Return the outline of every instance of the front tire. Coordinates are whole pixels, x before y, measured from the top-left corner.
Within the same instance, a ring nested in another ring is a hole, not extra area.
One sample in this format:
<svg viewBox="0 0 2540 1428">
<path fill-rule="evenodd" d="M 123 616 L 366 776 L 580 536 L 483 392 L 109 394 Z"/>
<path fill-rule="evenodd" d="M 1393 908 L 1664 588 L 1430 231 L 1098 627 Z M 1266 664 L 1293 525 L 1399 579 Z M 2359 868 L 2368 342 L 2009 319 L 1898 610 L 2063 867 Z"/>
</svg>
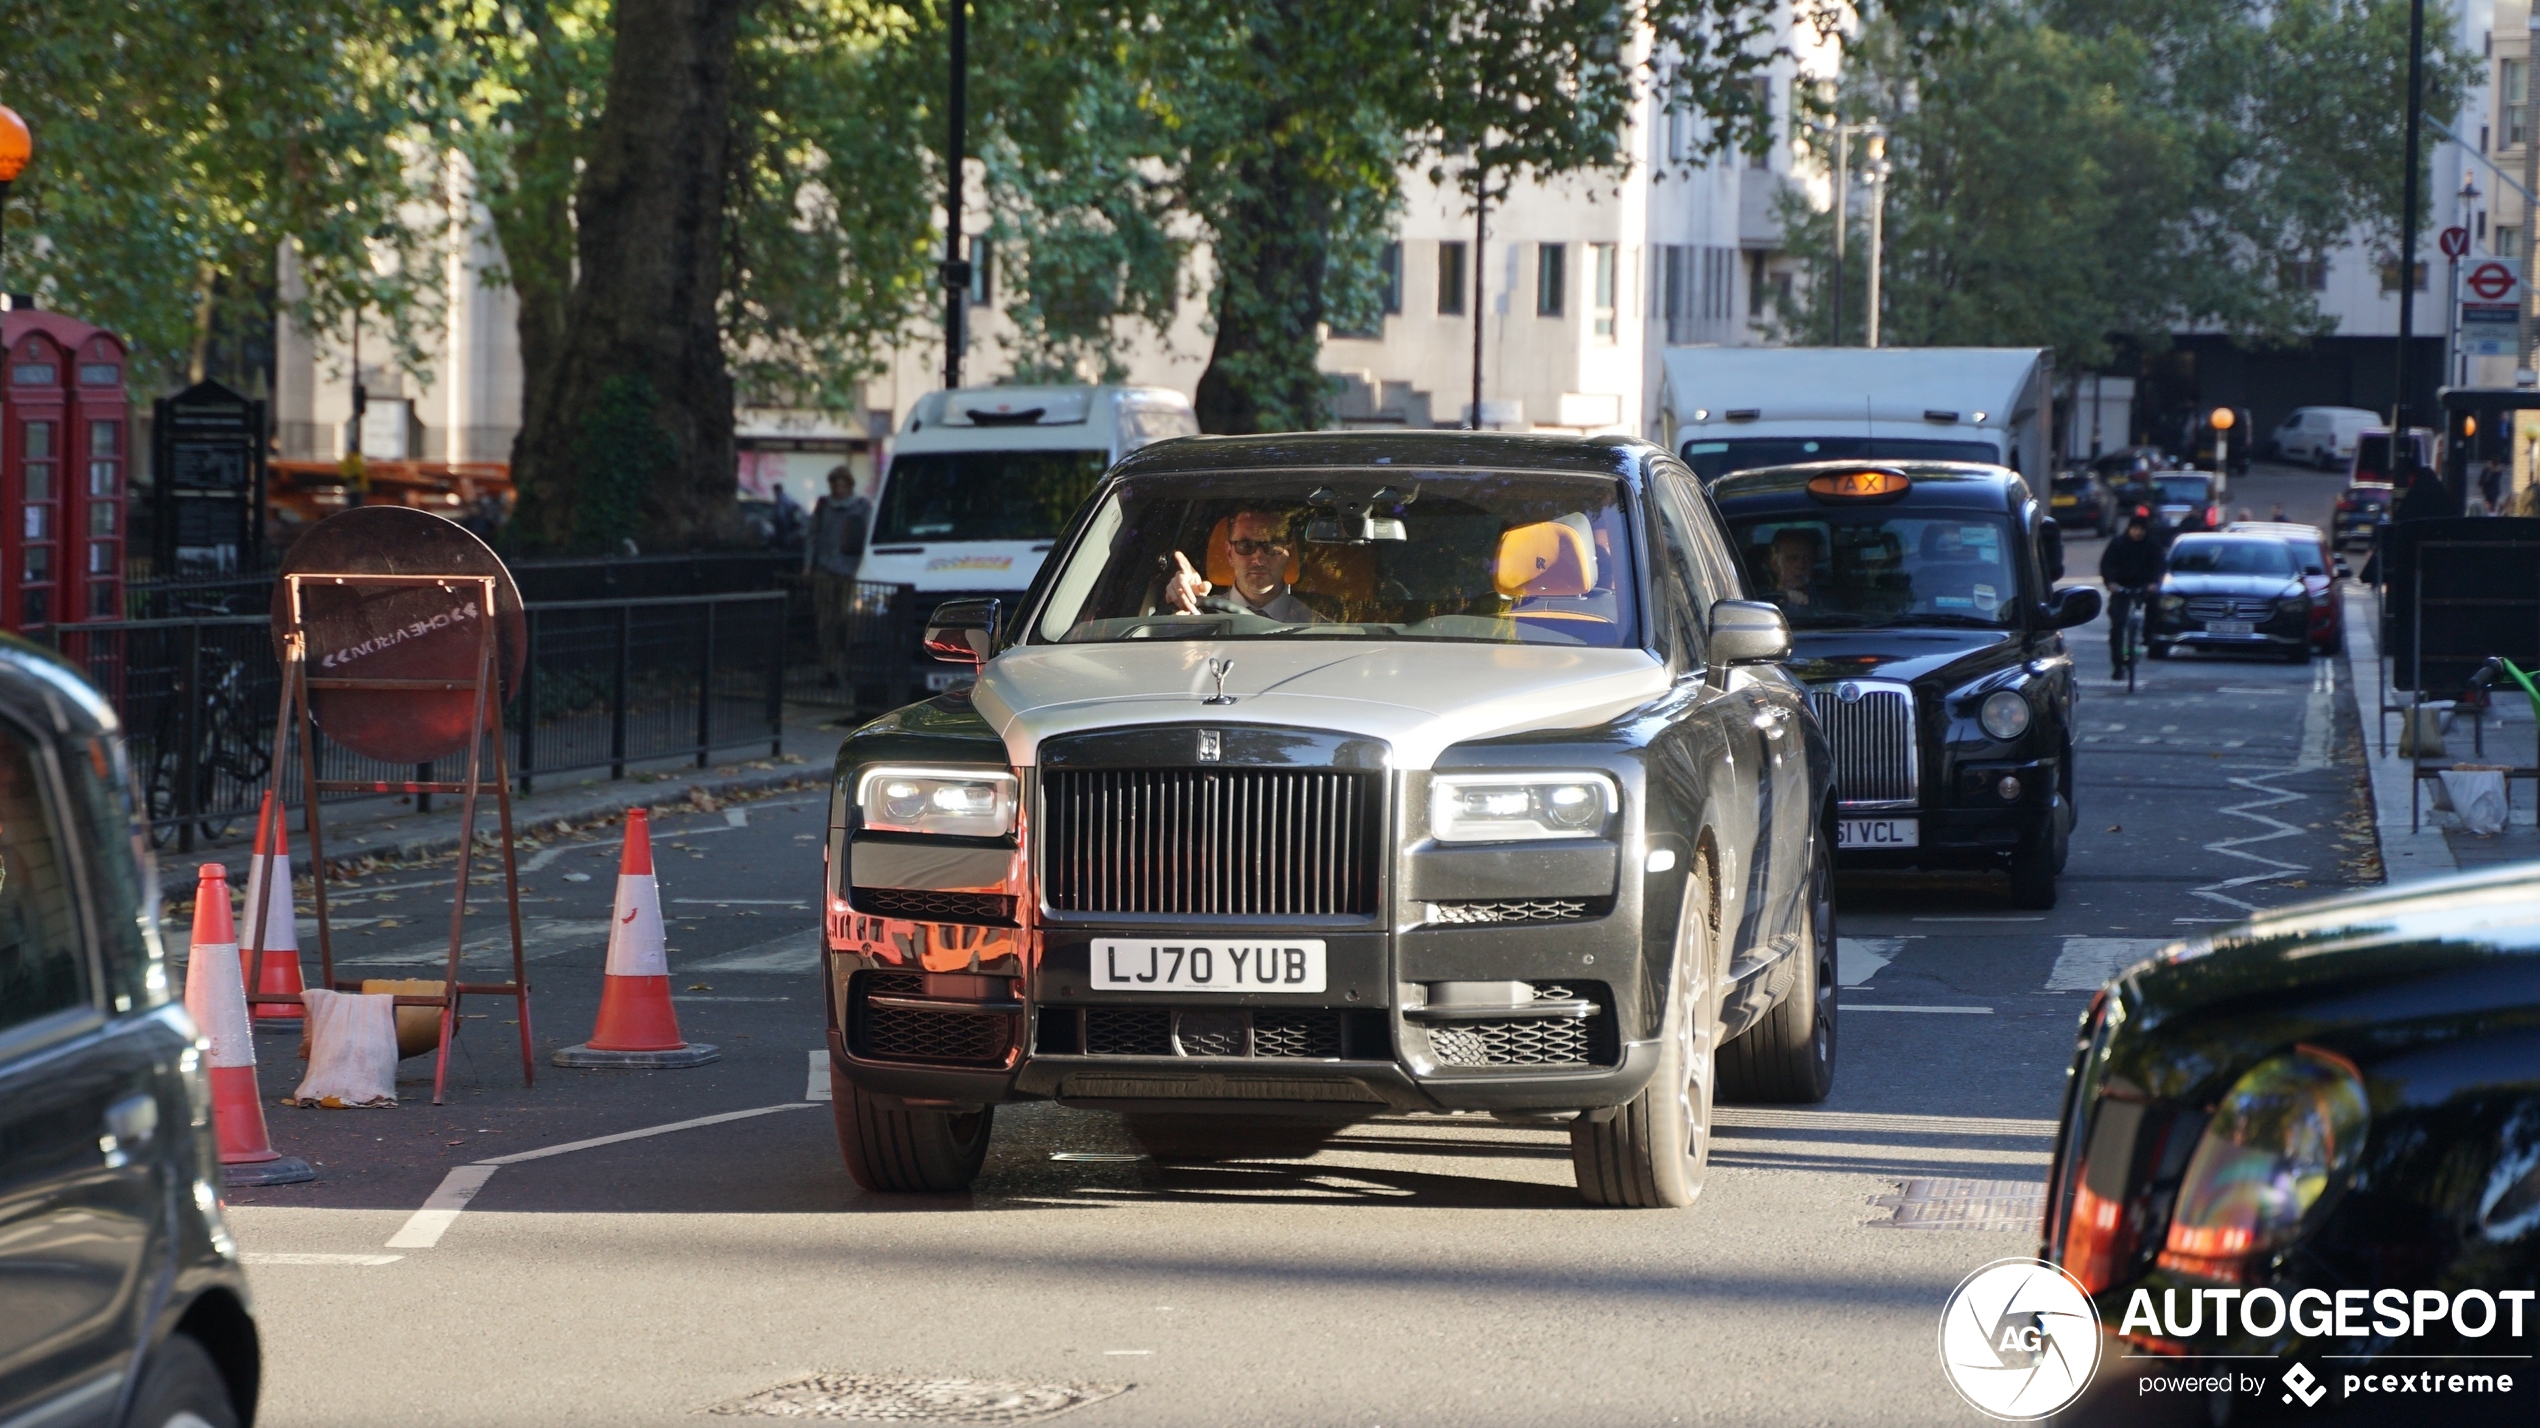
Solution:
<svg viewBox="0 0 2540 1428">
<path fill-rule="evenodd" d="M 238 1428 L 240 1420 L 226 1384 L 209 1352 L 188 1333 L 173 1333 L 151 1357 L 126 1422 L 133 1428 Z"/>
<path fill-rule="evenodd" d="M 1700 1196 L 1706 1179 L 1719 1040 L 1720 1009 L 1709 871 L 1697 862 L 1682 909 L 1655 1074 L 1641 1093 L 1603 1122 L 1575 1121 L 1570 1129 L 1576 1183 L 1583 1198 L 1591 1204 L 1648 1208 L 1688 1206 Z"/>
<path fill-rule="evenodd" d="M 1797 952 L 1799 972 L 1786 994 L 1753 1026 L 1723 1047 L 1720 1059 L 1720 1098 L 1739 1102 L 1815 1103 L 1827 1097 L 1833 1085 L 1837 1044 L 1837 993 L 1839 979 L 1830 869 L 1821 857 L 1811 874 L 1805 929 Z"/>
<path fill-rule="evenodd" d="M 865 1191 L 885 1193 L 954 1193 L 968 1190 L 981 1168 L 990 1138 L 994 1107 L 989 1105 L 969 1113 L 915 1109 L 870 1094 L 850 1082 L 832 1062 L 833 1118 L 842 1155 L 852 1179 Z"/>
</svg>

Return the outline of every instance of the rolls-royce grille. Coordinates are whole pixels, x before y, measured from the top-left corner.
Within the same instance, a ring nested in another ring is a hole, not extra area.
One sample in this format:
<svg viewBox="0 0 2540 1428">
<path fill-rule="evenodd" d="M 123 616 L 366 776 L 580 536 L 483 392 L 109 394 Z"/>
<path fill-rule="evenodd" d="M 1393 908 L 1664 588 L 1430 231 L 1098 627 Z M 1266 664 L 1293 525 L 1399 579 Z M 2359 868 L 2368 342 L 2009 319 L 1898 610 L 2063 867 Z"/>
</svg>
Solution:
<svg viewBox="0 0 2540 1428">
<path fill-rule="evenodd" d="M 2275 612 L 2272 600 L 2262 598 L 2196 597 L 2187 601 L 2186 612 L 2189 617 L 2199 621 L 2230 620 L 2263 621 Z"/>
<path fill-rule="evenodd" d="M 1012 924 L 1015 900 L 1009 895 L 923 889 L 855 887 L 851 893 L 855 908 L 877 916 L 907 920 L 960 923 Z"/>
<path fill-rule="evenodd" d="M 1852 805 L 1912 803 L 1917 797 L 1914 714 L 1908 690 L 1891 686 L 1859 686 L 1853 699 L 1842 698 L 1843 685 L 1812 688 L 1809 702 L 1828 738 L 1834 767 L 1834 786 L 1840 803 Z"/>
<path fill-rule="evenodd" d="M 1047 771 L 1043 786 L 1044 877 L 1049 905 L 1059 911 L 1258 916 L 1364 915 L 1374 911 L 1380 843 L 1380 788 L 1369 774 L 1319 770 L 1247 769 L 1061 770 Z"/>
</svg>

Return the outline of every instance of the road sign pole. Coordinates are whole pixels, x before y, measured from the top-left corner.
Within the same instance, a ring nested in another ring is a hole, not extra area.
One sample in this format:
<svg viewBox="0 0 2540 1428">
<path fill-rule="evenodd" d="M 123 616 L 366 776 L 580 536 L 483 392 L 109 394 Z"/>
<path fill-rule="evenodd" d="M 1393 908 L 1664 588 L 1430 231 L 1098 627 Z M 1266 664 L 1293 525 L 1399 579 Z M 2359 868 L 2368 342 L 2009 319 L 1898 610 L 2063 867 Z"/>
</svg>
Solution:
<svg viewBox="0 0 2540 1428">
<path fill-rule="evenodd" d="M 2463 360 L 2458 354 L 2459 319 L 2461 303 L 2460 270 L 2458 257 L 2447 260 L 2448 318 L 2446 328 L 2444 370 L 2448 385 L 2466 385 L 2466 378 L 2459 368 Z"/>
</svg>

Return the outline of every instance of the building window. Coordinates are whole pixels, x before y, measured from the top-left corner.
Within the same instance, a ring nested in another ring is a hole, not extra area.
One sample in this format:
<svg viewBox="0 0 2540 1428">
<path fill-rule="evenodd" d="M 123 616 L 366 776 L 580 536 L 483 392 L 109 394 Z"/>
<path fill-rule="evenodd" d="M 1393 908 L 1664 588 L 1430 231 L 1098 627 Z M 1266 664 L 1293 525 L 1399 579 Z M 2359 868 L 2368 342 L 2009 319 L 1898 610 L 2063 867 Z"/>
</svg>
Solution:
<svg viewBox="0 0 2540 1428">
<path fill-rule="evenodd" d="M 2315 257 L 2304 259 L 2287 259 L 2282 265 L 2279 279 L 2281 287 L 2288 291 L 2324 292 L 2327 286 L 2327 259 Z"/>
<path fill-rule="evenodd" d="M 1536 312 L 1538 316 L 1558 318 L 1566 315 L 1566 291 L 1567 285 L 1566 244 L 1556 243 L 1538 244 Z"/>
<path fill-rule="evenodd" d="M 1661 280 L 1665 341 L 1669 345 L 1684 345 L 1693 341 L 1694 311 L 1694 264 L 1690 261 L 1695 251 L 1689 245 L 1671 245 L 1662 246 Z"/>
<path fill-rule="evenodd" d="M 993 261 L 993 247 L 989 240 L 979 237 L 969 239 L 970 275 L 968 291 L 968 304 L 974 307 L 987 306 L 993 295 L 992 271 Z"/>
<path fill-rule="evenodd" d="M 2498 86 L 2502 147 L 2509 148 L 2524 146 L 2529 141 L 2529 64 L 2527 60 L 2506 59 L 2498 62 Z"/>
<path fill-rule="evenodd" d="M 2507 259 L 2519 259 L 2522 255 L 2522 228 L 2518 225 L 2500 225 L 2494 227 L 2493 250 L 2494 256 Z"/>
<path fill-rule="evenodd" d="M 1398 241 L 1385 243 L 1379 258 L 1380 272 L 1381 311 L 1386 315 L 1399 315 L 1402 311 L 1402 274 L 1403 261 L 1402 244 Z"/>
<path fill-rule="evenodd" d="M 1466 313 L 1467 245 L 1459 240 L 1439 243 L 1437 313 L 1446 316 L 1462 316 Z"/>
<path fill-rule="evenodd" d="M 1615 244 L 1590 244 L 1592 264 L 1594 336 L 1610 340 L 1615 337 L 1618 293 L 1617 249 Z"/>
<path fill-rule="evenodd" d="M 2379 268 L 2381 293 L 2387 295 L 2398 291 L 2399 263 L 2394 259 L 2382 262 Z M 2428 260 L 2420 259 L 2415 263 L 2413 287 L 2419 293 L 2428 291 Z"/>
<path fill-rule="evenodd" d="M 1756 77 L 1745 82 L 1749 97 L 1758 116 L 1758 123 L 1769 142 L 1748 154 L 1748 167 L 1753 170 L 1768 171 L 1771 167 L 1772 146 L 1769 140 L 1773 132 L 1772 81 L 1769 77 Z"/>
</svg>

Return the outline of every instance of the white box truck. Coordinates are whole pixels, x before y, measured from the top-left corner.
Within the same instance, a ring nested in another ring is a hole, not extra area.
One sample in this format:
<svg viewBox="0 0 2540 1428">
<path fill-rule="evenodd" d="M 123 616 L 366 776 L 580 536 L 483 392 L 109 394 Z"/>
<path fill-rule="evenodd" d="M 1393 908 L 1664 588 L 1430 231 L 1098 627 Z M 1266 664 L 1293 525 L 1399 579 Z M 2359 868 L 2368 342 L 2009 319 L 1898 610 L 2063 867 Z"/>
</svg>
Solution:
<svg viewBox="0 0 2540 1428">
<path fill-rule="evenodd" d="M 2040 348 L 1765 348 L 1691 347 L 1666 350 L 1660 408 L 1663 439 L 1706 482 L 1731 471 L 1814 460 L 1875 458 L 1973 461 L 2007 466 L 2041 484 L 2050 472 L 2052 351 Z"/>
</svg>

